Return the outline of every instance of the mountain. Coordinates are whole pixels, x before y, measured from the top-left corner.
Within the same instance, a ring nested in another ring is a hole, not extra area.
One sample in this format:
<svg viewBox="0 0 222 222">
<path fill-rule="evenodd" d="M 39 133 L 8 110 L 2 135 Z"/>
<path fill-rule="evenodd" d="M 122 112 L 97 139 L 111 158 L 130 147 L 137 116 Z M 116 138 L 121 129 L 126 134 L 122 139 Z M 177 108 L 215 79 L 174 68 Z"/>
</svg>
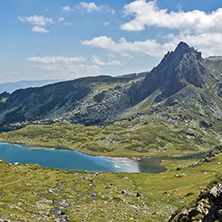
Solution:
<svg viewBox="0 0 222 222">
<path fill-rule="evenodd" d="M 181 41 L 173 52 L 168 52 L 157 67 L 150 72 L 113 77 L 107 76 L 89 77 L 63 82 L 52 84 L 37 88 L 30 88 L 17 90 L 11 94 L 5 93 L 0 94 L 0 125 L 1 130 L 10 130 L 21 126 L 21 122 L 26 125 L 34 121 L 48 123 L 60 121 L 67 121 L 73 123 L 79 123 L 85 125 L 97 125 L 102 126 L 118 120 L 136 118 L 141 115 L 156 116 L 160 116 L 168 121 L 181 122 L 190 120 L 194 125 L 200 124 L 208 128 L 213 125 L 219 131 L 219 122 L 222 118 L 222 61 L 219 56 L 216 60 L 211 58 L 206 59 L 202 58 L 201 53 L 189 46 L 185 43 Z"/>
<path fill-rule="evenodd" d="M 1 83 L 0 86 L 0 93 L 7 91 L 7 92 L 11 93 L 15 91 L 15 90 L 28 88 L 29 87 L 40 87 L 49 84 L 55 83 L 63 80 L 37 80 L 35 81 L 23 81 L 13 82 Z"/>
<path fill-rule="evenodd" d="M 129 91 L 133 81 L 137 80 L 141 76 L 129 75 L 118 77 L 103 76 L 83 78 L 49 85 L 37 88 L 30 88 L 17 90 L 11 94 L 5 93 L 0 94 L 1 101 L 0 108 L 1 115 L 0 120 L 1 126 L 6 126 L 16 122 L 23 122 L 37 120 L 42 120 L 57 121 L 66 120 L 72 122 L 77 122 L 90 125 L 104 122 L 109 117 L 117 115 L 122 109 L 122 111 L 129 107 L 128 101 L 124 101 L 125 95 L 127 95 Z M 118 106 L 121 102 L 121 107 Z"/>
<path fill-rule="evenodd" d="M 135 92 L 134 97 L 135 101 L 141 101 L 147 97 L 155 91 L 159 89 L 161 93 L 156 99 L 156 101 L 160 101 L 178 92 L 185 87 L 190 83 L 191 84 L 197 87 L 203 87 L 204 83 L 204 79 L 203 76 L 206 75 L 206 69 L 204 65 L 204 61 L 201 56 L 201 53 L 193 49 L 195 48 L 190 48 L 186 43 L 180 42 L 174 52 L 168 52 L 158 66 L 153 69 L 146 77 L 139 88 Z"/>
</svg>

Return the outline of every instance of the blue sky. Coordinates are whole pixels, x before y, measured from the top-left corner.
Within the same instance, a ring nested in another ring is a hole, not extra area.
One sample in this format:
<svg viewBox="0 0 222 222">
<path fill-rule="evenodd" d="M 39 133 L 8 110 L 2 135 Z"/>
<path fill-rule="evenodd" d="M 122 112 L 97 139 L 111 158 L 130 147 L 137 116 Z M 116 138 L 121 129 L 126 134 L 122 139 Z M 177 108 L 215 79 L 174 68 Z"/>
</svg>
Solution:
<svg viewBox="0 0 222 222">
<path fill-rule="evenodd" d="M 64 0 L 0 0 L 0 83 L 24 80 L 65 79 L 73 79 L 79 77 L 106 74 L 115 76 L 120 74 L 133 73 L 150 70 L 159 63 L 166 52 L 173 51 L 180 41 L 184 41 L 202 52 L 203 57 L 215 55 L 222 55 L 222 2 L 218 0 L 158 0 L 154 1 L 142 0 L 131 1 L 127 0 L 96 0 L 92 1 Z"/>
</svg>

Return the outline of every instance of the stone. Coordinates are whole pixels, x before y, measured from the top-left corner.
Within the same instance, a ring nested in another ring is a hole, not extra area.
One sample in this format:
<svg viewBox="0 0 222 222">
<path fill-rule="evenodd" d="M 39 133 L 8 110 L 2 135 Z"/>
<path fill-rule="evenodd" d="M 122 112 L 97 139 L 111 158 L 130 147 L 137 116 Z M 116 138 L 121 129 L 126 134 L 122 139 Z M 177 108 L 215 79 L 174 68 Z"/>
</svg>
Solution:
<svg viewBox="0 0 222 222">
<path fill-rule="evenodd" d="M 213 124 L 205 120 L 203 120 L 202 122 L 201 120 L 201 125 L 207 128 L 212 127 Z"/>
<path fill-rule="evenodd" d="M 213 187 L 210 190 L 208 194 L 210 201 L 222 208 L 222 184 L 219 183 L 217 184 Z"/>
<path fill-rule="evenodd" d="M 189 211 L 189 216 L 194 217 L 199 214 L 202 214 L 203 213 L 202 209 L 203 210 L 201 206 L 199 205 L 196 206 L 190 209 L 189 209 L 188 213 Z"/>
<path fill-rule="evenodd" d="M 143 195 L 138 192 L 137 191 L 136 197 L 142 197 Z"/>
</svg>

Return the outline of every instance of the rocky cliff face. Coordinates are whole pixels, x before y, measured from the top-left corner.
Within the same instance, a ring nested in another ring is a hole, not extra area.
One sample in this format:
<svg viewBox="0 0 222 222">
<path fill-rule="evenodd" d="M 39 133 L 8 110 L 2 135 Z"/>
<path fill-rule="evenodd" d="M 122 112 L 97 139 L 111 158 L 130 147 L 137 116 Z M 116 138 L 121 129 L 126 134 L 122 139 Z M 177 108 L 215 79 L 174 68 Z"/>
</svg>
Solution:
<svg viewBox="0 0 222 222">
<path fill-rule="evenodd" d="M 222 185 L 221 183 L 217 183 L 207 191 L 203 192 L 200 194 L 198 199 L 194 206 L 183 209 L 183 210 L 180 214 L 174 213 L 170 218 L 169 222 L 183 222 L 196 221 L 211 222 L 218 221 L 222 221 Z"/>
<path fill-rule="evenodd" d="M 218 179 L 218 180 L 211 182 L 215 184 L 213 184 L 201 191 L 201 192 L 194 204 L 190 204 L 190 206 L 184 207 L 174 212 L 169 220 L 169 222 L 179 222 L 200 221 L 207 222 L 222 221 L 222 185 L 221 183 L 222 179 Z M 214 148 L 214 149 L 210 151 L 202 161 L 203 162 L 208 163 L 206 162 L 211 162 L 214 158 L 222 153 L 222 146 L 220 145 Z"/>
<path fill-rule="evenodd" d="M 153 69 L 146 77 L 140 86 L 135 90 L 134 95 L 134 101 L 136 102 L 141 101 L 154 92 L 154 91 L 160 89 L 161 93 L 156 99 L 156 101 L 160 101 L 176 93 L 186 86 L 187 86 L 187 82 L 188 83 L 192 84 L 197 87 L 203 87 L 204 83 L 203 75 L 207 74 L 204 66 L 202 57 L 200 52 L 197 52 L 194 48 L 190 48 L 186 43 L 182 42 L 177 46 L 174 52 L 168 52 L 158 66 Z"/>
</svg>

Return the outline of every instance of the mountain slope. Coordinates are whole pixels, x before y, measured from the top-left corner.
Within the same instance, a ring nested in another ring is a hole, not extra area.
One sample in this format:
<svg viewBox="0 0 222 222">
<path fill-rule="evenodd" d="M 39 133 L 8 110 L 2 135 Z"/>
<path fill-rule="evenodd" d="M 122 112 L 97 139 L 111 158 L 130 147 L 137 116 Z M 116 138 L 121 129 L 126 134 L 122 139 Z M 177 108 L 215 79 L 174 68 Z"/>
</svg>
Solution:
<svg viewBox="0 0 222 222">
<path fill-rule="evenodd" d="M 129 107 L 130 102 L 127 96 L 132 84 L 131 81 L 136 81 L 141 76 L 133 75 L 124 75 L 126 76 L 117 77 L 103 76 L 82 78 L 80 79 L 53 84 L 37 88 L 30 88 L 18 90 L 11 94 L 5 93 L 0 94 L 0 122 L 2 130 L 12 123 L 39 120 L 55 121 L 66 120 L 73 122 L 77 122 L 90 125 L 95 124 L 98 120 L 102 124 L 107 119 L 116 116 L 122 110 L 124 110 Z M 112 108 L 111 112 L 108 111 L 111 106 Z M 122 108 L 118 108 L 120 103 Z M 96 108 L 97 111 L 93 110 Z"/>
<path fill-rule="evenodd" d="M 173 52 L 168 52 L 157 67 L 150 72 L 139 74 L 124 75 L 117 77 L 104 76 L 83 78 L 71 81 L 53 84 L 38 88 L 30 88 L 22 90 L 18 90 L 11 94 L 0 94 L 0 125 L 1 130 L 7 130 L 16 129 L 21 122 L 26 125 L 35 121 L 47 123 L 62 121 L 67 121 L 73 123 L 79 123 L 85 125 L 91 125 L 104 126 L 118 120 L 127 119 L 141 118 L 141 116 L 161 116 L 166 122 L 173 121 L 178 124 L 189 124 L 196 127 L 202 126 L 213 129 L 221 135 L 220 122 L 222 118 L 222 67 L 220 57 L 216 59 L 203 59 L 200 53 L 182 41 Z"/>
</svg>

